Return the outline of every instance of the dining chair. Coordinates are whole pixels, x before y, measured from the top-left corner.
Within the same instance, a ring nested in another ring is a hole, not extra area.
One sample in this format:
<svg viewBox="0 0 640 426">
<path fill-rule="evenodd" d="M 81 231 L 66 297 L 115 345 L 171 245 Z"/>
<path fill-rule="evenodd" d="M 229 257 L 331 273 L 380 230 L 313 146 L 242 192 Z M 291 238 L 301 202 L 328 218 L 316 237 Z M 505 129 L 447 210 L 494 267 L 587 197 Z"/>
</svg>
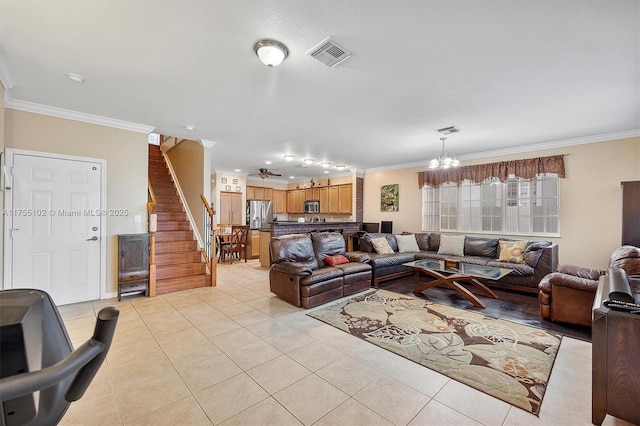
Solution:
<svg viewBox="0 0 640 426">
<path fill-rule="evenodd" d="M 231 229 L 231 233 L 230 244 L 222 246 L 223 255 L 222 256 L 223 262 L 228 254 L 232 264 L 233 262 L 233 257 L 237 256 L 239 261 L 241 258 L 241 252 L 244 256 L 245 263 L 247 260 L 247 241 L 250 227 L 247 225 L 233 225 Z"/>
</svg>

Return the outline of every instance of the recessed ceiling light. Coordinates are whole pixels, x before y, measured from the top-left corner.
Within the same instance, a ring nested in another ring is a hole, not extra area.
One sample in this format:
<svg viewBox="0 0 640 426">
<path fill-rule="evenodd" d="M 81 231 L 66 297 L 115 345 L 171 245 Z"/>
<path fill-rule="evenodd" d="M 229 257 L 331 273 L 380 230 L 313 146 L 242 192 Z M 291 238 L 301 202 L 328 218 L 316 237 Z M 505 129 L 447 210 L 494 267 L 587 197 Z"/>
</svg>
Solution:
<svg viewBox="0 0 640 426">
<path fill-rule="evenodd" d="M 330 166 L 332 164 L 329 162 L 322 162 L 321 165 L 322 167 L 326 168 Z"/>
<path fill-rule="evenodd" d="M 304 163 L 308 165 L 310 165 L 314 163 L 314 160 L 312 159 L 304 159 Z"/>
<path fill-rule="evenodd" d="M 294 158 L 296 158 L 292 155 L 284 155 L 285 160 L 288 161 L 293 161 Z"/>
<path fill-rule="evenodd" d="M 265 160 L 265 164 L 270 165 L 268 164 L 272 164 L 272 161 L 267 160 L 266 162 Z"/>
<path fill-rule="evenodd" d="M 288 178 L 293 179 L 295 178 L 295 176 L 291 176 Z"/>
<path fill-rule="evenodd" d="M 324 173 L 326 174 L 331 173 L 327 170 L 325 170 Z"/>
<path fill-rule="evenodd" d="M 241 172 L 241 170 L 239 169 L 235 169 L 235 172 Z"/>
<path fill-rule="evenodd" d="M 186 125 L 185 124 L 184 129 L 188 131 L 192 131 L 194 130 L 194 126 L 190 125 Z"/>
<path fill-rule="evenodd" d="M 347 167 L 343 165 L 337 165 L 336 168 L 337 170 L 341 171 L 345 169 Z"/>
<path fill-rule="evenodd" d="M 83 83 L 85 80 L 83 76 L 73 73 L 67 73 L 66 76 L 69 79 L 75 82 L 79 83 Z"/>
</svg>

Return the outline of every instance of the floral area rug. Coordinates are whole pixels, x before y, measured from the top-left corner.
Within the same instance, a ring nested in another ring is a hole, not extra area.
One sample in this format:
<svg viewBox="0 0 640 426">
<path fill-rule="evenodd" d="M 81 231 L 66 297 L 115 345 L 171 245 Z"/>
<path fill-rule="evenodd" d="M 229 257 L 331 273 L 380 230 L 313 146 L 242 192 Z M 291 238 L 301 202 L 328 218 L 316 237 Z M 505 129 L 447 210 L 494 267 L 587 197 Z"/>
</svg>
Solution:
<svg viewBox="0 0 640 426">
<path fill-rule="evenodd" d="M 395 353 L 442 374 L 534 414 L 538 415 L 549 377 L 563 335 L 503 320 L 487 317 L 477 312 L 465 311 L 424 300 L 383 290 L 378 290 L 308 313 L 308 315 L 364 340 Z"/>
</svg>

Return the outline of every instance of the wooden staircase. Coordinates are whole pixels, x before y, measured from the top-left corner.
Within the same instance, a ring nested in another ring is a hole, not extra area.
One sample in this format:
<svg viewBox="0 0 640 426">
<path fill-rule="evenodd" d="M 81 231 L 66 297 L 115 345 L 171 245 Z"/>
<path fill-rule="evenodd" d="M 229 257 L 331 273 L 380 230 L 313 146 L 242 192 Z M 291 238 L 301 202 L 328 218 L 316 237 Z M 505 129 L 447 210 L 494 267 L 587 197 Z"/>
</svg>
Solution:
<svg viewBox="0 0 640 426">
<path fill-rule="evenodd" d="M 157 295 L 210 285 L 210 278 L 207 273 L 206 264 L 203 259 L 184 209 L 162 154 L 158 145 L 149 144 L 149 163 L 148 168 L 149 180 L 153 189 L 157 203 L 154 210 L 157 215 L 157 229 L 155 241 L 156 279 L 156 293 Z"/>
</svg>

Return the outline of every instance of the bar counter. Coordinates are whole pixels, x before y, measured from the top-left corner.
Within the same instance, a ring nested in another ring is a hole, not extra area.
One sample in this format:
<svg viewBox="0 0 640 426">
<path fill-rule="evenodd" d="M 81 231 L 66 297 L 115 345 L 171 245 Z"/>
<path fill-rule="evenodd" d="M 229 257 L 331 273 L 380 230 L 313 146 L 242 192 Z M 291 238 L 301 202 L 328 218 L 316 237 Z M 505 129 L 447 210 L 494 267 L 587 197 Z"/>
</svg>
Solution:
<svg viewBox="0 0 640 426">
<path fill-rule="evenodd" d="M 271 224 L 267 227 L 259 229 L 260 233 L 260 262 L 262 267 L 270 267 L 269 244 L 270 237 L 292 234 L 312 232 L 328 232 L 333 231 L 342 232 L 347 246 L 347 251 L 351 250 L 351 245 L 352 237 L 361 229 L 361 222 L 308 222 L 286 221 L 280 221 Z"/>
</svg>

